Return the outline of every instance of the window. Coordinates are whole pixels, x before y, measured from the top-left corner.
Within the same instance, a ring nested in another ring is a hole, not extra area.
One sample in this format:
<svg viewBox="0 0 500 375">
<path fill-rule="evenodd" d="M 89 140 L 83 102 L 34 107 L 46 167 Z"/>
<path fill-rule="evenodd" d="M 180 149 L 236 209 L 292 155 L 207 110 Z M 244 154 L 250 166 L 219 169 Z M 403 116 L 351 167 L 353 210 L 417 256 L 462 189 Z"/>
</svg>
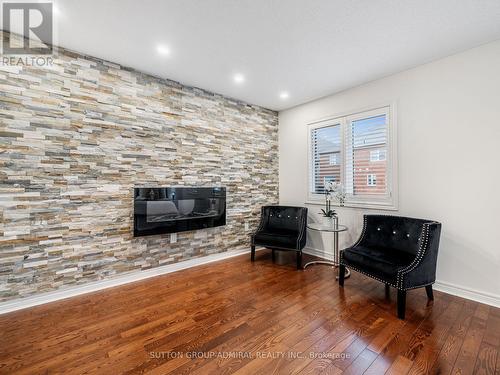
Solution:
<svg viewBox="0 0 500 375">
<path fill-rule="evenodd" d="M 378 150 L 374 150 L 370 151 L 370 162 L 383 161 L 386 159 L 386 154 L 385 150 L 377 149 Z"/>
<path fill-rule="evenodd" d="M 391 114 L 391 106 L 380 108 L 317 122 L 309 125 L 310 170 L 309 197 L 310 201 L 323 199 L 325 182 L 333 180 L 341 183 L 347 195 L 346 200 L 346 206 L 367 207 L 396 208 L 395 187 L 393 181 L 393 177 L 396 167 L 396 162 L 391 151 L 396 149 L 394 144 L 395 132 Z"/>
<path fill-rule="evenodd" d="M 331 163 L 331 156 L 340 154 L 341 140 L 340 124 L 336 123 L 331 124 L 326 124 L 322 127 L 318 127 L 311 130 L 311 150 L 313 154 L 313 163 L 312 167 L 313 173 L 313 192 L 316 194 L 320 194 L 324 193 L 324 187 L 326 182 L 334 180 L 335 181 L 340 181 L 341 168 L 340 164 L 340 156 L 338 160 L 339 162 L 334 164 Z"/>
<path fill-rule="evenodd" d="M 339 153 L 337 152 L 329 155 L 329 165 L 337 165 L 339 164 L 339 160 L 338 159 Z"/>
<path fill-rule="evenodd" d="M 367 177 L 367 186 L 376 186 L 376 175 L 374 174 L 368 174 Z"/>
</svg>

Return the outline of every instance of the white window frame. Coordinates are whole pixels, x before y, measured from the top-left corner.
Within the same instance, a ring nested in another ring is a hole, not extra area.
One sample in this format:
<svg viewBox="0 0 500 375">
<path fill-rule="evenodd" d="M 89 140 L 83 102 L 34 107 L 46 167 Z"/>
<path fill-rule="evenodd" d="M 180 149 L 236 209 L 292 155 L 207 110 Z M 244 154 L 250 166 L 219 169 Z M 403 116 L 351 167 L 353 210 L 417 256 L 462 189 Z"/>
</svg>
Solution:
<svg viewBox="0 0 500 375">
<path fill-rule="evenodd" d="M 347 147 L 346 143 L 347 126 L 353 121 L 379 115 L 385 114 L 387 121 L 387 141 L 385 153 L 387 186 L 387 196 L 379 198 L 366 197 L 347 195 L 344 207 L 375 209 L 386 210 L 398 210 L 398 187 L 397 138 L 396 103 L 390 103 L 349 111 L 311 122 L 307 124 L 307 152 L 308 156 L 307 165 L 307 195 L 305 200 L 305 204 L 324 205 L 324 194 L 317 194 L 312 192 L 313 182 L 313 173 L 312 164 L 313 160 L 311 140 L 311 131 L 315 129 L 339 124 L 340 126 L 342 145 L 339 155 L 339 161 L 341 166 L 340 179 L 345 187 L 346 164 L 345 151 Z M 332 201 L 332 205 L 338 206 L 337 201 Z"/>
</svg>

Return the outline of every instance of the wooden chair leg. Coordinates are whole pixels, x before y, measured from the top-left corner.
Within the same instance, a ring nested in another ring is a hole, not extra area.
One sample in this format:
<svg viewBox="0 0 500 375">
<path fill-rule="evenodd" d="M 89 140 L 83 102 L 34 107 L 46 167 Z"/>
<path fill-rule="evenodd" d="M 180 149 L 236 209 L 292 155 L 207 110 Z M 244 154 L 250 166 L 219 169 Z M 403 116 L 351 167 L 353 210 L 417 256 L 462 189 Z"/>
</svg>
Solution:
<svg viewBox="0 0 500 375">
<path fill-rule="evenodd" d="M 255 261 L 255 247 L 253 244 L 251 247 L 251 260 L 252 262 Z"/>
<path fill-rule="evenodd" d="M 404 290 L 399 290 L 398 288 L 397 300 L 397 304 L 398 318 L 403 320 L 405 319 L 406 299 L 406 291 Z"/>
<path fill-rule="evenodd" d="M 296 263 L 297 261 L 297 268 L 298 270 L 302 269 L 302 251 L 298 251 L 297 254 Z"/>
<path fill-rule="evenodd" d="M 344 285 L 345 275 L 346 271 L 346 267 L 343 265 L 339 265 L 339 286 L 343 287 Z"/>
<path fill-rule="evenodd" d="M 275 251 L 276 250 L 272 249 L 272 262 L 274 263 L 276 259 Z"/>
<path fill-rule="evenodd" d="M 387 300 L 390 296 L 390 286 L 389 284 L 385 284 L 385 297 Z"/>
<path fill-rule="evenodd" d="M 434 300 L 433 293 L 432 285 L 428 285 L 425 287 L 427 296 L 429 300 Z"/>
</svg>

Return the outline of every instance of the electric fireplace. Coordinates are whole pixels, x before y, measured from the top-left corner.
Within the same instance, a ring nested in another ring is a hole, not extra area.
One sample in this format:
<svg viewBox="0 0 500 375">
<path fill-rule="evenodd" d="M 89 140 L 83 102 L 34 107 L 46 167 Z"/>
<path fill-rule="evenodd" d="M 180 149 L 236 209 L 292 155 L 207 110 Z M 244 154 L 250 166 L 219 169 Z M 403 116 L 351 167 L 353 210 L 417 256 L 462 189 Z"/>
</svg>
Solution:
<svg viewBox="0 0 500 375">
<path fill-rule="evenodd" d="M 152 188 L 134 188 L 134 237 L 140 236 L 187 231 L 226 225 L 226 191 L 224 187 L 174 187 Z"/>
</svg>

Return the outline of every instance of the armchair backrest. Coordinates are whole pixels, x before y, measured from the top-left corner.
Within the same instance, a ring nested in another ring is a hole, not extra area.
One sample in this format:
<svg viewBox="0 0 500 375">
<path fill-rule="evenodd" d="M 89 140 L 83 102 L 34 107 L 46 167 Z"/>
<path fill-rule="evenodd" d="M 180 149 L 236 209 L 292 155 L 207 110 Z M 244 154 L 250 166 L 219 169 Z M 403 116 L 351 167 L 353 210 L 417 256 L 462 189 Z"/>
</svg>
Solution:
<svg viewBox="0 0 500 375">
<path fill-rule="evenodd" d="M 300 232 L 306 229 L 305 228 L 307 223 L 307 207 L 280 206 L 275 205 L 271 206 L 263 206 L 261 214 L 261 228 L 269 230 L 287 230 Z"/>
<path fill-rule="evenodd" d="M 432 235 L 437 237 L 439 243 L 439 237 L 441 224 L 431 220 L 385 215 L 364 215 L 364 227 L 360 245 L 361 244 L 365 246 L 378 246 L 406 252 L 416 256 L 423 238 L 421 237 L 429 235 L 428 230 L 424 231 L 424 225 L 432 226 Z"/>
</svg>

